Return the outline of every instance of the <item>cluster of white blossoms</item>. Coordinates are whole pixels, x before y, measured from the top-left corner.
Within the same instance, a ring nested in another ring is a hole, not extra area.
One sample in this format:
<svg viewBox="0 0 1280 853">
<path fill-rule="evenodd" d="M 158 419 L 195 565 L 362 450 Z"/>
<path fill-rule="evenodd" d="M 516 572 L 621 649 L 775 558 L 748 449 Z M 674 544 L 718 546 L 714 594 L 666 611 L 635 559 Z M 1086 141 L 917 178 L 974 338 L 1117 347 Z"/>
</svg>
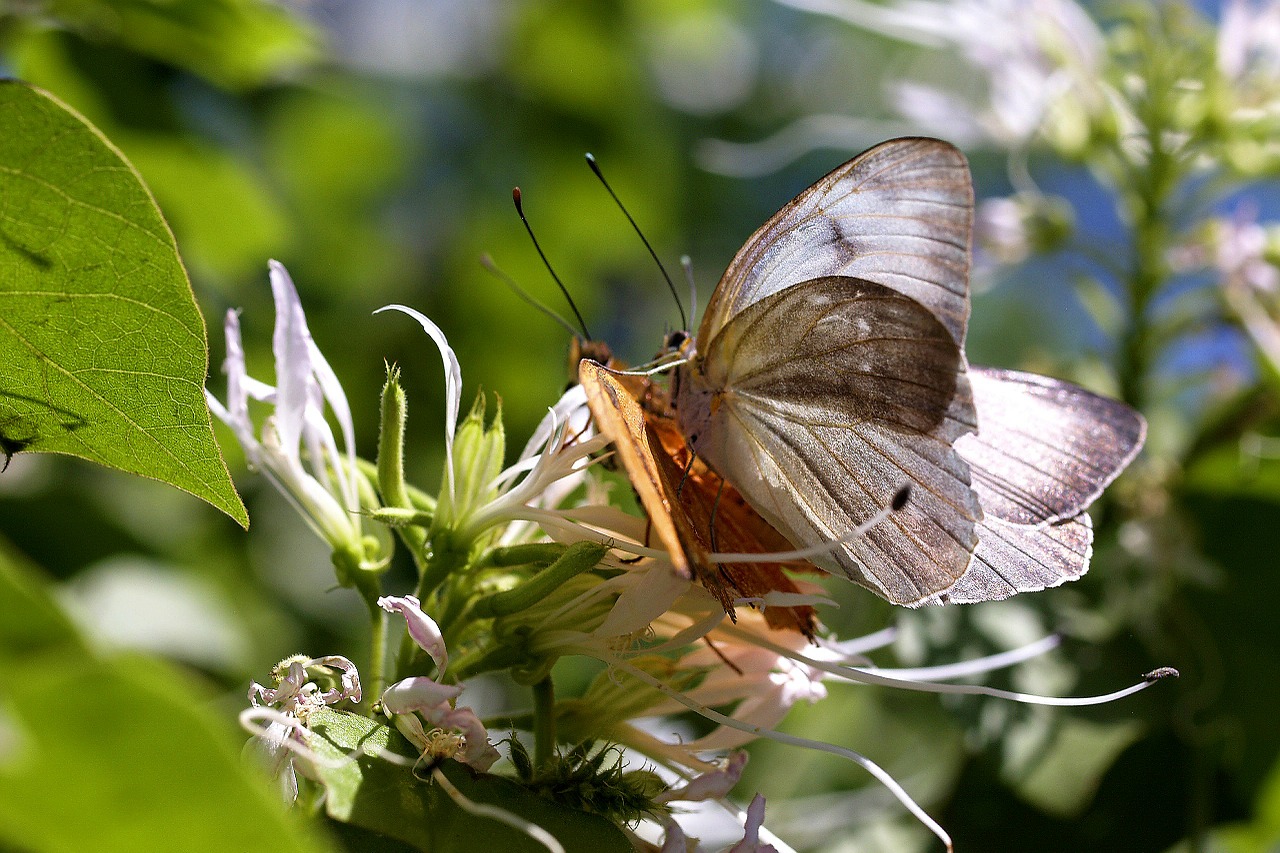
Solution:
<svg viewBox="0 0 1280 853">
<path fill-rule="evenodd" d="M 769 627 L 759 610 L 740 607 L 732 620 L 712 594 L 676 572 L 669 553 L 646 544 L 646 521 L 610 505 L 595 468 L 608 442 L 593 432 L 581 388 L 571 387 L 549 411 L 515 463 L 503 469 L 501 429 L 475 410 L 459 423 L 462 371 L 441 329 L 415 310 L 394 306 L 419 322 L 440 350 L 446 375 L 445 470 L 438 498 L 417 497 L 415 507 L 381 507 L 373 479 L 354 457 L 352 420 L 341 387 L 307 331 L 300 300 L 283 266 L 271 264 L 276 311 L 276 388 L 247 377 L 236 314 L 226 317 L 228 404 L 209 398 L 214 412 L 233 429 L 252 464 L 275 484 L 335 552 L 340 580 L 372 600 L 374 613 L 400 614 L 417 655 L 398 679 L 381 678 L 386 646 L 374 637 L 377 702 L 364 706 L 356 667 L 343 656 L 290 658 L 278 667 L 273 688 L 253 685 L 244 721 L 256 734 L 253 743 L 291 799 L 297 796 L 297 774 L 315 779 L 307 719 L 316 707 L 343 707 L 383 715 L 431 765 L 447 757 L 488 772 L 500 757 L 482 719 L 456 702 L 468 680 L 483 672 L 508 671 L 522 684 L 544 683 L 555 660 L 575 654 L 605 662 L 609 670 L 581 697 L 565 700 L 561 737 L 568 743 L 602 738 L 654 763 L 673 782 L 653 803 L 716 801 L 741 820 L 739 851 L 790 849 L 763 827 L 764 799 L 758 796 L 744 813 L 728 800 L 747 759 L 740 747 L 760 737 L 842 755 L 870 770 L 916 816 L 949 845 L 947 835 L 886 772 L 856 751 L 777 732 L 777 726 L 796 703 L 823 700 L 829 679 L 940 692 L 980 693 L 1049 704 L 1086 704 L 1114 699 L 1147 686 L 1151 679 L 1112 695 L 1068 700 L 1045 699 L 945 681 L 1017 663 L 1053 647 L 1053 637 L 1004 654 L 951 667 L 912 671 L 909 680 L 867 665 L 865 653 L 892 640 L 891 631 L 847 643 Z M 437 553 L 415 555 L 428 563 L 448 551 L 456 556 L 448 573 L 412 594 L 383 595 L 379 570 L 390 556 L 390 545 L 381 523 L 424 528 Z M 701 714 L 718 726 L 697 740 L 661 739 L 642 721 L 688 710 Z M 669 816 L 655 824 L 668 851 L 684 850 L 685 835 Z M 338 419 L 347 452 L 339 453 L 325 417 L 325 403 Z M 503 568 L 544 554 L 541 570 L 526 576 Z M 258 430 L 253 424 L 248 399 L 273 407 Z M 817 589 L 788 597 L 788 605 L 826 601 Z"/>
</svg>

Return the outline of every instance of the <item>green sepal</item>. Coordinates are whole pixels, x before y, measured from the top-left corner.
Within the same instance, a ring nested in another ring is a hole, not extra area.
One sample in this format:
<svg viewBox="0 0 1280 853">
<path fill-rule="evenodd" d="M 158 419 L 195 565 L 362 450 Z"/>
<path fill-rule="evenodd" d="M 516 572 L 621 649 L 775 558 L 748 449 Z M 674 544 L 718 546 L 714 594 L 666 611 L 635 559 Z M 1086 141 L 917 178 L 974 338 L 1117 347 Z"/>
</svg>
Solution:
<svg viewBox="0 0 1280 853">
<path fill-rule="evenodd" d="M 481 392 L 477 396 L 469 413 L 460 423 L 455 434 L 452 455 L 453 465 L 452 494 L 447 474 L 438 500 L 433 533 L 444 527 L 459 528 L 465 525 L 467 516 L 496 498 L 495 482 L 503 467 L 505 452 L 505 434 L 502 421 L 501 401 L 499 397 L 494 416 L 486 426 L 486 396 Z"/>
<path fill-rule="evenodd" d="M 528 609 L 545 599 L 569 580 L 596 567 L 608 551 L 606 546 L 596 542 L 585 541 L 575 543 L 564 550 L 559 559 L 545 569 L 514 588 L 487 596 L 475 602 L 472 612 L 476 617 L 482 618 L 512 615 Z"/>
</svg>

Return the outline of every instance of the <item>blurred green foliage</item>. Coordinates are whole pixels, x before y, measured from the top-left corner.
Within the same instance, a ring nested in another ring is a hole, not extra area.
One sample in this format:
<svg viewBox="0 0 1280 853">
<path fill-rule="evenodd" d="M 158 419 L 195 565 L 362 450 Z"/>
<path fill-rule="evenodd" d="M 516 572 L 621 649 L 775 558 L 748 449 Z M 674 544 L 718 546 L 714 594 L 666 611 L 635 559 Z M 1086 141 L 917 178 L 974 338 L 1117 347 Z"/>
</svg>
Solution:
<svg viewBox="0 0 1280 853">
<path fill-rule="evenodd" d="M 412 305 L 439 322 L 460 356 L 469 400 L 478 386 L 500 393 L 515 448 L 565 384 L 566 335 L 480 268 L 482 252 L 557 311 L 568 315 L 509 204 L 516 184 L 538 236 L 598 338 L 635 363 L 650 357 L 678 315 L 650 258 L 580 158 L 591 150 L 664 261 L 689 253 L 703 304 L 719 272 L 747 235 L 801 188 L 876 138 L 913 130 L 888 108 L 882 82 L 905 73 L 956 81 L 954 58 L 777 5 L 634 0 L 542 2 L 300 3 L 292 7 L 251 0 L 17 0 L 0 7 L 0 68 L 59 96 L 95 123 L 137 166 L 169 220 L 211 330 L 211 364 L 221 362 L 220 317 L 241 307 L 250 367 L 268 364 L 271 313 L 265 259 L 283 260 L 299 285 L 313 333 L 350 395 L 362 453 L 372 456 L 384 359 L 400 363 L 410 403 L 410 479 L 434 488 L 442 457 L 440 367 L 417 329 L 370 313 L 390 301 Z M 817 706 L 796 709 L 789 727 L 869 753 L 919 796 L 965 850 L 1269 850 L 1280 837 L 1278 687 L 1266 675 L 1277 651 L 1275 535 L 1280 497 L 1280 405 L 1246 347 L 1204 347 L 1194 367 L 1156 371 L 1148 458 L 1120 488 L 1138 519 L 1103 508 L 1093 571 L 1077 584 L 1005 603 L 905 614 L 842 584 L 831 588 L 844 607 L 823 617 L 844 636 L 900 623 L 899 657 L 912 664 L 949 661 L 1061 632 L 1065 646 L 1045 659 L 984 680 L 997 686 L 1060 693 L 1108 692 L 1158 665 L 1178 665 L 1184 679 L 1117 704 L 1062 714 L 969 697 L 957 702 L 842 687 Z M 149 651 L 170 657 L 208 689 L 180 707 L 158 687 L 173 674 L 153 663 L 101 658 L 77 643 L 72 660 L 51 661 L 32 645 L 6 645 L 24 686 L 0 688 L 0 719 L 35 702 L 63 714 L 107 715 L 113 696 L 146 702 L 151 714 L 233 717 L 247 683 L 288 653 L 361 649 L 367 615 L 350 592 L 333 589 L 328 555 L 283 503 L 240 467 L 230 435 L 222 434 L 254 525 L 250 535 L 192 498 L 67 460 L 17 455 L 0 475 L 0 534 L 47 571 L 99 640 L 132 643 L 102 590 L 125 589 L 124 613 L 144 623 L 149 601 L 187 604 L 206 618 L 205 637 L 240 636 L 243 644 L 206 642 L 203 656 L 156 627 Z M 1049 259 L 979 279 L 969 346 L 973 361 L 1021 367 L 1114 388 L 1107 288 L 1077 287 L 1080 268 Z M 772 830 L 806 849 L 927 849 L 930 840 L 869 779 L 845 765 L 760 743 L 742 789 L 767 788 Z M 702 169 L 726 154 L 722 140 L 754 141 L 818 114 L 847 131 L 749 181 Z M 1040 181 L 1077 200 L 1095 234 L 1123 229 L 1089 174 L 1047 158 L 1031 159 Z M 70 786 L 110 778 L 112 766 L 151 767 L 115 757 L 134 740 L 93 743 L 69 728 L 62 740 Z M 1009 193 L 1002 153 L 977 143 L 970 150 L 980 195 Z M 227 756 L 225 730 L 200 752 L 172 754 L 182 767 L 149 771 L 165 786 Z M 65 849 L 59 836 L 41 837 L 0 806 L 0 838 L 36 849 Z M 228 822 L 237 797 L 274 831 L 293 832 L 251 793 L 207 793 Z M 0 596 L 0 637 L 43 608 L 5 589 Z M 0 736 L 0 784 L 28 797 L 38 786 L 11 774 Z M 858 116 L 850 128 L 829 117 Z"/>
</svg>

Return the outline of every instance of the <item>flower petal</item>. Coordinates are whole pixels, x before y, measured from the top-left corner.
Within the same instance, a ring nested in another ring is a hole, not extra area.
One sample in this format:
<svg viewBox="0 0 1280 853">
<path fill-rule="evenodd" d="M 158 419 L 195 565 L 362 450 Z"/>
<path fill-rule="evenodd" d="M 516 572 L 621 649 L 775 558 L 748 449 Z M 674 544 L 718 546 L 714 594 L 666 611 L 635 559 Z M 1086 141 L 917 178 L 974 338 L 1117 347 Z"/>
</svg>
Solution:
<svg viewBox="0 0 1280 853">
<path fill-rule="evenodd" d="M 388 612 L 400 613 L 405 619 L 409 634 L 418 645 L 433 658 L 440 674 L 447 668 L 448 657 L 443 638 L 437 623 L 421 610 L 420 601 L 414 596 L 408 595 L 401 597 L 389 596 L 378 598 L 378 605 Z"/>
<path fill-rule="evenodd" d="M 590 412 L 587 407 L 585 389 L 579 384 L 574 384 L 568 388 L 557 403 L 552 406 L 536 428 L 519 457 L 522 460 L 530 458 L 542 450 L 562 424 L 569 423 L 569 429 L 575 433 L 583 433 L 590 425 Z"/>
<path fill-rule="evenodd" d="M 356 483 L 356 460 L 354 426 L 350 406 L 343 389 L 335 373 L 313 340 L 309 339 L 309 351 L 313 374 L 342 432 L 344 446 L 347 458 L 346 463 L 347 476 L 345 480 L 346 495 L 348 508 L 354 511 L 359 507 Z M 331 459 L 335 471 L 342 470 L 337 459 Z"/>
<path fill-rule="evenodd" d="M 672 605 L 690 586 L 690 581 L 679 576 L 669 562 L 657 559 L 648 569 L 632 572 L 619 577 L 620 584 L 625 586 L 603 623 L 592 634 L 597 637 L 604 638 L 624 636 L 643 630 L 654 620 L 669 610 Z"/>
<path fill-rule="evenodd" d="M 234 310 L 228 310 L 224 323 L 226 350 L 223 369 L 227 376 L 227 408 L 233 418 L 240 422 L 248 423 L 245 381 L 247 377 L 247 372 L 238 312 Z"/>
<path fill-rule="evenodd" d="M 463 688 L 459 685 L 443 685 L 425 676 L 414 676 L 399 681 L 387 688 L 382 697 L 382 703 L 388 712 L 396 715 L 420 712 L 427 716 L 429 722 L 435 725 L 433 717 L 441 717 L 441 708 L 452 710 L 447 704 L 459 696 Z"/>
<path fill-rule="evenodd" d="M 452 447 L 460 410 L 461 382 L 460 364 L 446 337 L 441 329 L 427 317 L 414 309 L 398 304 L 392 304 L 379 309 L 374 314 L 390 310 L 401 311 L 418 321 L 440 350 L 445 372 L 446 398 L 446 471 L 449 479 L 448 488 L 451 495 L 453 487 L 453 470 Z"/>
<path fill-rule="evenodd" d="M 660 853 L 689 853 L 688 841 L 682 829 L 674 819 L 668 819 L 664 826 L 664 838 Z"/>
<path fill-rule="evenodd" d="M 276 319 L 273 340 L 277 388 L 276 429 L 280 439 L 281 451 L 290 459 L 297 459 L 308 402 L 308 387 L 312 380 L 309 343 L 310 338 L 299 296 L 286 270 L 279 262 L 273 260 L 269 262 L 271 286 L 275 303 Z"/>
<path fill-rule="evenodd" d="M 748 754 L 741 749 L 731 753 L 724 767 L 697 776 L 681 787 L 668 790 L 655 798 L 656 802 L 665 803 L 673 800 L 690 801 L 699 801 L 725 798 L 737 783 L 748 760 Z"/>
<path fill-rule="evenodd" d="M 748 808 L 743 840 L 729 849 L 729 853 L 778 853 L 773 845 L 761 842 L 759 837 L 763 824 L 765 812 L 765 799 L 761 794 L 757 793 Z"/>
<path fill-rule="evenodd" d="M 471 708 L 464 707 L 452 710 L 435 723 L 442 728 L 458 730 L 465 736 L 466 746 L 456 759 L 481 772 L 487 771 L 501 756 L 499 752 L 489 743 L 487 730 Z"/>
</svg>

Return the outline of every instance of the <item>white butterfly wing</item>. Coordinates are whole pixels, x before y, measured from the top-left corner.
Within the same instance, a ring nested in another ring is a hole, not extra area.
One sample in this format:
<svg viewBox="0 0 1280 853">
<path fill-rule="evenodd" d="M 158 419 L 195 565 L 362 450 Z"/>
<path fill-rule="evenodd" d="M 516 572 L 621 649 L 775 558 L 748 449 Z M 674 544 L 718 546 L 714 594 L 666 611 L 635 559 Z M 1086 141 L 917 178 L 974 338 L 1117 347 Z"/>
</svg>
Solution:
<svg viewBox="0 0 1280 853">
<path fill-rule="evenodd" d="M 751 236 L 733 260 L 716 289 L 698 332 L 699 341 L 709 342 L 745 307 L 796 283 L 827 276 L 851 276 L 878 283 L 915 299 L 935 314 L 958 344 L 963 344 L 969 311 L 968 283 L 973 194 L 967 162 L 958 149 L 937 139 L 909 138 L 886 142 L 849 161 L 797 196 Z"/>
<path fill-rule="evenodd" d="M 678 372 L 677 410 L 683 431 L 696 452 L 738 488 L 754 508 L 799 547 L 841 540 L 891 503 L 903 485 L 911 487 L 907 504 L 861 537 L 851 538 L 816 563 L 840 572 L 898 604 L 917 604 L 948 589 L 965 571 L 977 542 L 975 525 L 982 515 L 964 462 L 951 443 L 975 424 L 963 356 L 948 330 L 925 306 L 885 286 L 852 278 L 830 277 L 804 282 L 766 296 L 743 308 L 710 343 L 706 354 Z"/>
<path fill-rule="evenodd" d="M 1019 524 L 1042 525 L 1078 516 L 1133 459 L 1143 444 L 1146 426 L 1142 416 L 1126 405 L 1092 393 L 1065 381 L 1016 371 L 970 367 L 969 377 L 978 418 L 978 430 L 956 440 L 956 448 L 971 467 L 974 487 L 987 515 Z"/>
<path fill-rule="evenodd" d="M 939 602 L 966 603 L 1003 599 L 1016 593 L 1041 590 L 1081 577 L 1087 571 L 1092 553 L 1092 523 L 1085 509 L 1139 452 L 1145 435 L 1145 420 L 1130 407 L 1056 379 L 1014 371 L 973 367 L 968 371 L 980 429 L 959 438 L 954 445 L 969 465 L 972 480 L 986 516 L 977 528 L 979 541 L 970 569 L 960 581 L 939 598 Z"/>
<path fill-rule="evenodd" d="M 1093 530 L 1090 515 L 1082 512 L 1078 517 L 1040 527 L 1014 524 L 987 517 L 978 526 L 979 543 L 969 569 L 959 581 L 939 597 L 936 603 L 972 603 L 1001 600 L 1020 592 L 1038 591 L 1078 579 L 1087 571 L 1092 553 Z"/>
</svg>

